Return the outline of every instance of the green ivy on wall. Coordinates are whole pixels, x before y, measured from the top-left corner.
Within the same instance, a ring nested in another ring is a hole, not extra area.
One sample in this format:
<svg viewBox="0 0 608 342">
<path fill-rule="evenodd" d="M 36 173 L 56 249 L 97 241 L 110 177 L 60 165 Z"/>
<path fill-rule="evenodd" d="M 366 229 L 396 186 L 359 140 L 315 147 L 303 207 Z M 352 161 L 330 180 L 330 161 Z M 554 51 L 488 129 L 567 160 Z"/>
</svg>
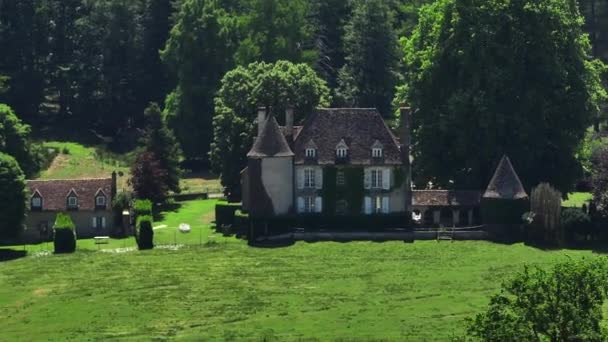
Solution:
<svg viewBox="0 0 608 342">
<path fill-rule="evenodd" d="M 337 196 L 337 192 L 336 177 L 337 171 L 335 167 L 325 167 L 323 170 L 323 187 L 321 193 L 323 200 L 323 214 L 328 215 L 335 215 L 336 207 Z"/>
<path fill-rule="evenodd" d="M 323 201 L 323 214 L 332 216 L 336 214 L 336 204 L 338 200 L 346 200 L 348 204 L 348 212 L 352 215 L 357 215 L 361 213 L 361 209 L 363 205 L 364 189 L 364 170 L 360 167 L 356 168 L 354 167 L 340 169 L 344 172 L 345 186 L 338 186 L 336 181 L 337 177 L 337 168 L 333 167 L 325 167 L 323 170 L 323 187 L 321 194 Z"/>
</svg>

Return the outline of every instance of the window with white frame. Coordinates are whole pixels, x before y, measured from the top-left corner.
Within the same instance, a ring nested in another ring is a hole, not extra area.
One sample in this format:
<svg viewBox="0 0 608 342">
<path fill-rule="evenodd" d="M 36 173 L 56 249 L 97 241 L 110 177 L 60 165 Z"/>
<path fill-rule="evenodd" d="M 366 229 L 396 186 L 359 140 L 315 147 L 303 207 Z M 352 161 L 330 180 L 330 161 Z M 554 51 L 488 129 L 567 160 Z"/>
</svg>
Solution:
<svg viewBox="0 0 608 342">
<path fill-rule="evenodd" d="M 383 152 L 382 148 L 377 147 L 372 149 L 372 157 L 375 158 L 381 158 L 383 156 Z"/>
<path fill-rule="evenodd" d="M 371 188 L 382 188 L 383 186 L 383 171 L 380 169 L 372 169 L 371 172 Z"/>
<path fill-rule="evenodd" d="M 68 206 L 71 208 L 76 208 L 78 205 L 78 198 L 75 196 L 72 196 L 68 197 Z"/>
<path fill-rule="evenodd" d="M 310 168 L 304 170 L 304 187 L 307 188 L 315 188 L 316 186 L 316 182 L 315 175 L 316 173 L 314 169 Z"/>
<path fill-rule="evenodd" d="M 382 197 L 375 197 L 374 200 L 373 212 L 377 214 L 382 213 Z"/>
<path fill-rule="evenodd" d="M 338 158 L 346 158 L 348 154 L 348 150 L 346 148 L 342 147 L 341 147 L 336 150 L 336 154 Z"/>
<path fill-rule="evenodd" d="M 308 197 L 304 197 L 304 212 L 307 213 L 311 213 L 315 212 L 315 202 L 316 198 L 311 196 L 306 196 Z"/>
<path fill-rule="evenodd" d="M 338 170 L 336 174 L 336 184 L 339 186 L 344 186 L 346 182 L 345 181 L 345 172 L 342 170 Z"/>
<path fill-rule="evenodd" d="M 31 202 L 31 207 L 34 209 L 40 209 L 42 206 L 42 198 L 41 198 L 37 196 L 36 197 L 32 197 Z"/>
<path fill-rule="evenodd" d="M 308 158 L 315 158 L 316 156 L 316 150 L 313 148 L 307 148 L 305 151 L 305 156 Z"/>
<path fill-rule="evenodd" d="M 101 207 L 105 207 L 106 205 L 106 197 L 104 195 L 100 195 L 96 197 L 96 206 Z"/>
</svg>

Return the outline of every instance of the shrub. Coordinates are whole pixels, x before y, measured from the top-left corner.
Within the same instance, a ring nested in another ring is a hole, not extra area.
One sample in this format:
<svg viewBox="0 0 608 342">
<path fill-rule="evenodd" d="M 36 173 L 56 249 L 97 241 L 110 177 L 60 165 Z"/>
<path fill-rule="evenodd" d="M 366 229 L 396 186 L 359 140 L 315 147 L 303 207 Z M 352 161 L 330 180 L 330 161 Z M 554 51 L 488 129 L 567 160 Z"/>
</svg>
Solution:
<svg viewBox="0 0 608 342">
<path fill-rule="evenodd" d="M 22 231 L 24 221 L 26 213 L 26 203 L 28 198 L 24 174 L 14 158 L 4 153 L 0 153 L 0 239 L 5 238 L 10 239 L 17 238 Z"/>
<path fill-rule="evenodd" d="M 576 236 L 585 236 L 589 235 L 593 233 L 592 225 L 591 224 L 591 220 L 588 214 L 582 210 L 577 208 L 567 208 L 561 212 L 561 224 L 565 234 L 568 240 L 572 241 L 576 240 Z"/>
<path fill-rule="evenodd" d="M 145 199 L 139 199 L 141 200 L 136 200 L 134 204 L 134 212 L 136 217 L 144 216 L 148 216 L 152 217 L 153 213 L 153 205 L 152 201 Z"/>
<path fill-rule="evenodd" d="M 234 216 L 234 224 L 235 228 L 240 229 L 245 229 L 248 227 L 249 223 L 249 215 L 246 213 L 242 212 L 242 210 L 236 210 Z"/>
<path fill-rule="evenodd" d="M 73 253 L 76 248 L 76 239 L 75 226 L 70 216 L 66 214 L 59 213 L 56 218 L 53 228 L 54 234 L 54 253 Z"/>
<path fill-rule="evenodd" d="M 154 233 L 152 225 L 152 216 L 138 216 L 136 223 L 136 238 L 139 250 L 153 249 L 154 246 L 153 241 Z"/>
<path fill-rule="evenodd" d="M 235 218 L 235 212 L 243 207 L 239 204 L 233 203 L 217 203 L 215 209 L 215 217 L 216 227 L 220 227 L 223 225 L 233 225 Z"/>
<path fill-rule="evenodd" d="M 534 220 L 532 224 L 533 239 L 539 239 L 545 242 L 560 245 L 564 243 L 564 232 L 560 224 L 561 212 L 562 194 L 547 183 L 541 183 L 532 190 L 531 199 L 531 210 L 534 214 Z"/>
</svg>

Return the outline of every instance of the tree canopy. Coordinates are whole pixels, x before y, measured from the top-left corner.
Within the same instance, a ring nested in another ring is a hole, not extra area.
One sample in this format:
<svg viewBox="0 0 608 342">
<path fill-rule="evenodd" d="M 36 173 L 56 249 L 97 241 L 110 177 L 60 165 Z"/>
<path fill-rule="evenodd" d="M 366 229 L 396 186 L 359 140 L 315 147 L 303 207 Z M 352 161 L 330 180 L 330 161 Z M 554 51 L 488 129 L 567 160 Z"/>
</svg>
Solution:
<svg viewBox="0 0 608 342">
<path fill-rule="evenodd" d="M 401 100 L 407 100 L 417 111 L 413 118 L 415 171 L 419 177 L 432 175 L 438 185 L 478 189 L 487 185 L 496 164 L 504 153 L 510 156 L 518 173 L 528 188 L 542 181 L 550 182 L 564 192 L 570 189 L 580 172 L 580 165 L 573 156 L 606 94 L 601 84 L 602 63 L 591 58 L 589 41 L 582 29 L 583 20 L 574 0 L 440 0 L 421 9 L 419 22 L 411 37 L 403 40 L 408 81 L 401 89 Z"/>
<path fill-rule="evenodd" d="M 0 152 L 0 203 L 3 203 L 0 207 L 0 239 L 12 239 L 18 237 L 22 230 L 26 212 L 26 186 L 25 177 L 17 162 L 14 158 L 7 154 Z"/>
<path fill-rule="evenodd" d="M 329 91 L 324 80 L 319 78 L 310 67 L 304 64 L 295 64 L 285 61 L 279 61 L 273 64 L 267 63 L 253 63 L 245 67 L 238 67 L 227 73 L 221 82 L 221 87 L 215 100 L 215 116 L 213 120 L 214 138 L 211 147 L 210 158 L 214 171 L 221 175 L 222 182 L 231 198 L 239 198 L 240 179 L 239 174 L 246 164 L 246 154 L 253 143 L 254 131 L 254 121 L 259 106 L 272 108 L 272 112 L 281 123 L 284 118 L 283 113 L 288 106 L 293 106 L 296 120 L 300 120 L 319 105 L 329 105 Z"/>
<path fill-rule="evenodd" d="M 10 107 L 0 103 L 0 152 L 10 155 L 16 159 L 19 164 L 21 169 L 25 172 L 26 176 L 30 177 L 39 171 L 40 163 L 39 157 L 37 151 L 37 147 L 33 145 L 30 139 L 30 126 L 23 123 L 21 121 Z"/>
</svg>

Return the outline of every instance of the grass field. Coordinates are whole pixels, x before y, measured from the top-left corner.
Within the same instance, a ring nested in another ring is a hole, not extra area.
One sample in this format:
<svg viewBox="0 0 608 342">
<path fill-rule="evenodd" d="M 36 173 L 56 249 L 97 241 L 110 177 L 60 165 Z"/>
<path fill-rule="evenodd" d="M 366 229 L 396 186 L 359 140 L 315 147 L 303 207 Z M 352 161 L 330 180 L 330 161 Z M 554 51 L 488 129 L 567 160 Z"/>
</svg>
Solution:
<svg viewBox="0 0 608 342">
<path fill-rule="evenodd" d="M 98 251 L 90 241 L 79 241 L 79 251 L 73 255 L 46 255 L 33 252 L 38 246 L 28 246 L 32 251 L 28 257 L 0 263 L 0 328 L 3 340 L 102 340 L 111 339 L 148 340 L 156 339 L 215 340 L 260 340 L 267 338 L 281 340 L 361 340 L 378 339 L 404 341 L 447 340 L 452 333 L 462 333 L 463 319 L 480 311 L 503 281 L 527 263 L 548 266 L 556 261 L 594 255 L 587 251 L 544 251 L 520 244 L 504 245 L 481 242 L 441 242 L 429 241 L 412 243 L 299 243 L 289 248 L 263 249 L 248 247 L 244 241 L 219 236 L 211 231 L 214 201 L 192 201 L 166 213 L 154 224 L 168 226 L 154 231 L 159 240 L 171 240 L 176 225 L 190 223 L 195 231 L 180 238 L 190 246 L 141 252 L 132 250 Z M 116 240 L 110 248 L 120 248 L 130 240 Z"/>
</svg>

